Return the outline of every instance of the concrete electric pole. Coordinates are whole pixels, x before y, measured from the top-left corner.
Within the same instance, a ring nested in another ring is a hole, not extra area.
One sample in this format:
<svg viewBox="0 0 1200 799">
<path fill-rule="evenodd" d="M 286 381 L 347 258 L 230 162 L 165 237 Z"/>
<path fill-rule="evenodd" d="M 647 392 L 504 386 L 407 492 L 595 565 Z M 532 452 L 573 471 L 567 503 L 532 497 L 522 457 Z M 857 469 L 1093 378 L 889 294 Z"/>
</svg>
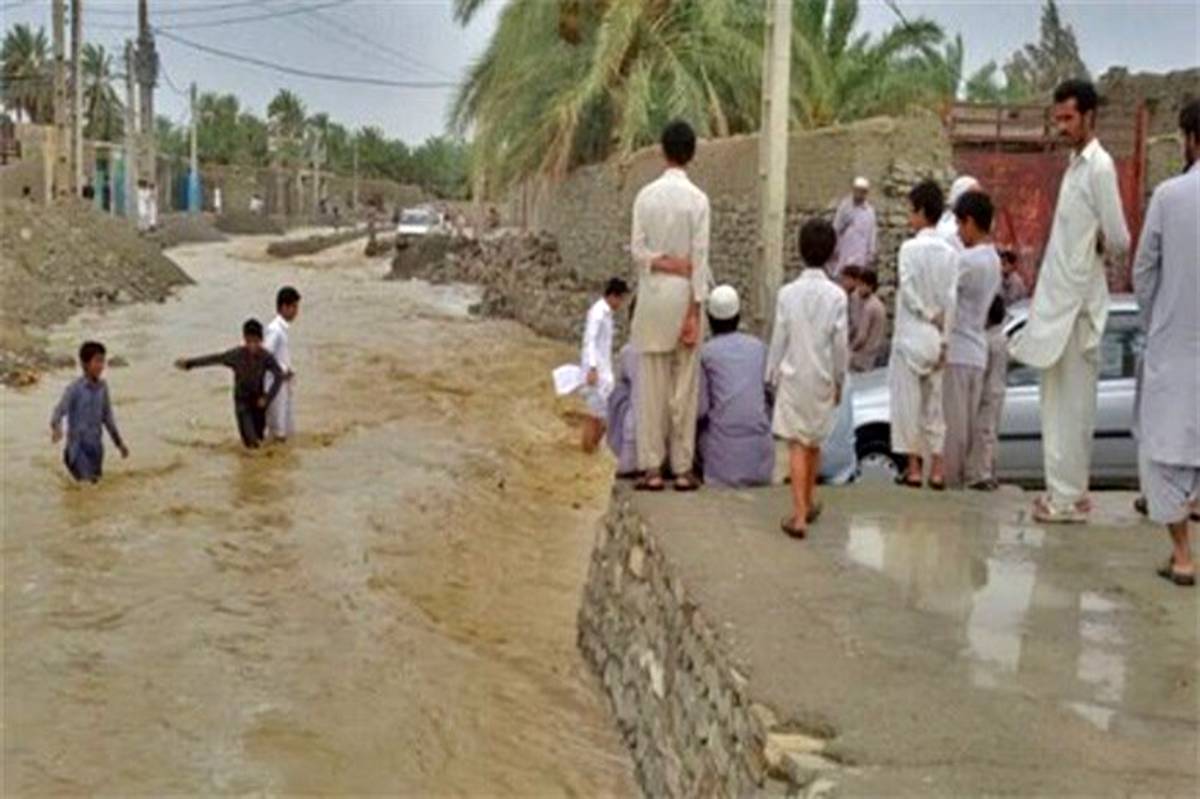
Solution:
<svg viewBox="0 0 1200 799">
<path fill-rule="evenodd" d="M 124 136 L 124 214 L 128 217 L 136 217 L 137 162 L 138 158 L 137 147 L 137 96 L 133 42 L 127 40 L 125 47 L 125 88 L 126 94 Z"/>
<path fill-rule="evenodd" d="M 792 4 L 790 0 L 768 0 L 763 69 L 763 84 L 759 158 L 761 233 L 761 266 L 757 273 L 756 319 L 763 334 L 769 336 L 776 296 L 782 282 L 785 227 L 786 223 L 789 103 L 792 25 Z"/>
<path fill-rule="evenodd" d="M 73 196 L 78 198 L 84 185 L 83 136 L 83 99 L 82 49 L 83 43 L 82 26 L 82 0 L 71 0 L 71 74 L 72 114 L 71 191 Z"/>
<path fill-rule="evenodd" d="M 357 211 L 359 204 L 359 148 L 358 137 L 356 133 L 353 142 L 353 172 L 352 195 L 352 206 L 353 210 Z"/>
<path fill-rule="evenodd" d="M 157 153 L 156 126 L 154 104 L 154 91 L 156 87 L 159 64 L 154 37 L 148 19 L 148 0 L 138 0 L 138 34 L 135 58 L 140 107 L 140 131 L 144 138 L 145 178 L 150 183 L 157 183 Z"/>
<path fill-rule="evenodd" d="M 53 76 L 53 113 L 55 132 L 52 171 L 53 169 L 52 190 L 55 198 L 60 197 L 67 193 L 69 181 L 69 153 L 71 149 L 68 113 L 65 13 L 65 0 L 53 0 L 52 11 L 52 25 L 54 65 Z"/>
<path fill-rule="evenodd" d="M 200 211 L 200 175 L 199 171 L 197 138 L 198 133 L 197 98 L 197 85 L 193 81 L 190 86 L 190 157 L 189 161 L 190 171 L 188 178 L 188 211 L 194 213 Z"/>
</svg>

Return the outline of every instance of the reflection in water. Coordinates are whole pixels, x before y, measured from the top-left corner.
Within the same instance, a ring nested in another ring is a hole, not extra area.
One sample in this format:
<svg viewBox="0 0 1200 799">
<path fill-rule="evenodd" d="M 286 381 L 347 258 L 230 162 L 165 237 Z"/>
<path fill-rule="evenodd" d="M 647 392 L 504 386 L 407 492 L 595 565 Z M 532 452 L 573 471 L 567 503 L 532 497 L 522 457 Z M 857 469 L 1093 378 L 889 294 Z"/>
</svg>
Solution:
<svg viewBox="0 0 1200 799">
<path fill-rule="evenodd" d="M 1030 608 L 1036 580 L 1037 569 L 1026 548 L 1039 548 L 1043 541 L 1043 531 L 1002 525 L 997 534 L 992 554 L 987 561 L 987 581 L 985 586 L 975 594 L 967 629 L 970 653 L 973 657 L 972 674 L 974 682 L 982 687 L 996 687 L 998 673 L 1016 673 L 1020 661 L 1023 622 Z"/>
<path fill-rule="evenodd" d="M 1124 640 L 1116 621 L 1119 604 L 1092 592 L 1082 592 L 1079 599 L 1080 627 L 1080 649 L 1076 669 L 1077 678 L 1090 689 L 1094 702 L 1073 702 L 1068 705 L 1082 717 L 1101 729 L 1110 730 L 1116 711 L 1115 706 L 1121 702 L 1125 691 L 1126 665 L 1122 647 Z"/>
</svg>

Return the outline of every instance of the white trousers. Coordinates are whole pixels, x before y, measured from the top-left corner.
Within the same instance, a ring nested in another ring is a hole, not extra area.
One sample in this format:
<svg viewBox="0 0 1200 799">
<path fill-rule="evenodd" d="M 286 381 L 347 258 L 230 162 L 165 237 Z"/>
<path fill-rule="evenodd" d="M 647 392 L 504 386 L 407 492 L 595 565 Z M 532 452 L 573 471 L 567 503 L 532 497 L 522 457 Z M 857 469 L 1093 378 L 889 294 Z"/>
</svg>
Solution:
<svg viewBox="0 0 1200 799">
<path fill-rule="evenodd" d="M 944 446 L 945 468 L 945 481 L 948 486 L 956 488 L 973 479 L 978 479 L 971 465 L 980 459 L 982 428 L 979 419 L 983 393 L 984 369 L 972 366 L 951 364 L 945 368 L 944 383 L 944 415 L 946 432 Z"/>
<path fill-rule="evenodd" d="M 1041 373 L 1040 402 L 1045 480 L 1050 503 L 1055 510 L 1070 510 L 1087 492 L 1095 420 L 1099 357 L 1098 347 L 1084 348 L 1084 343 L 1091 334 L 1089 321 L 1082 313 L 1076 320 L 1060 359 Z"/>
<path fill-rule="evenodd" d="M 893 352 L 889 369 L 891 436 L 892 451 L 898 454 L 910 454 L 925 457 L 942 454 L 944 447 L 945 429 L 942 388 L 943 370 L 939 369 L 927 375 L 919 375 L 911 369 L 901 356 Z"/>
<path fill-rule="evenodd" d="M 290 438 L 295 432 L 293 413 L 293 390 L 291 381 L 285 381 L 277 394 L 267 409 L 267 425 L 269 434 L 275 438 Z"/>
</svg>

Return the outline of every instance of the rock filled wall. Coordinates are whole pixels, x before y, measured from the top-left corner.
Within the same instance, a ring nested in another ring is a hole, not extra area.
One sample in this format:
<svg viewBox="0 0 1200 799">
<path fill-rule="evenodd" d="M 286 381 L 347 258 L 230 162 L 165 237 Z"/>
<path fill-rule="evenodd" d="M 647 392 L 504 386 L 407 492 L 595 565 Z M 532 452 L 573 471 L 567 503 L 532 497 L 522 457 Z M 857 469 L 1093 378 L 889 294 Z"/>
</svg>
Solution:
<svg viewBox="0 0 1200 799">
<path fill-rule="evenodd" d="M 599 526 L 578 622 L 578 643 L 585 659 L 601 682 L 616 721 L 635 762 L 637 776 L 645 794 L 652 797 L 743 796 L 761 793 L 813 797 L 833 791 L 840 763 L 827 751 L 827 740 L 780 725 L 773 710 L 750 696 L 748 679 L 729 659 L 712 624 L 706 619 L 655 541 L 654 533 L 630 507 L 625 488 L 617 488 L 608 514 Z"/>
</svg>

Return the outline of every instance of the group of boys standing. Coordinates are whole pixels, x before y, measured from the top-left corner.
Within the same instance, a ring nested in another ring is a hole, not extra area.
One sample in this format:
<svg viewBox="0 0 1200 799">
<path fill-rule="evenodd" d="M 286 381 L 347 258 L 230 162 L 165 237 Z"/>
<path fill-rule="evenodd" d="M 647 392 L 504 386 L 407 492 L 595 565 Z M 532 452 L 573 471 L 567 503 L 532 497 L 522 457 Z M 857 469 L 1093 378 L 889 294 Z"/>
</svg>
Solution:
<svg viewBox="0 0 1200 799">
<path fill-rule="evenodd" d="M 277 292 L 275 317 L 265 330 L 257 319 L 248 319 L 243 325 L 243 344 L 220 353 L 175 361 L 181 371 L 220 364 L 232 370 L 235 421 L 244 447 L 257 449 L 269 434 L 274 441 L 284 442 L 294 433 L 293 396 L 293 377 L 289 331 L 298 314 L 301 297 L 295 288 L 286 285 Z M 107 350 L 101 342 L 87 341 L 79 348 L 79 359 L 83 375 L 67 386 L 52 413 L 50 424 L 52 442 L 63 440 L 63 420 L 67 423 L 64 463 L 72 477 L 81 482 L 96 482 L 102 477 L 104 456 L 103 431 L 107 431 L 123 457 L 129 457 L 129 451 L 118 429 L 106 381 L 101 377 L 106 367 Z"/>
<path fill-rule="evenodd" d="M 1109 304 L 1104 260 L 1121 258 L 1130 246 L 1113 161 L 1093 135 L 1098 98 L 1092 84 L 1074 79 L 1057 87 L 1053 114 L 1061 136 L 1072 148 L 1028 321 L 1010 344 L 1003 332 L 1005 300 L 1021 299 L 1026 292 L 1012 256 L 1002 255 L 991 242 L 993 203 L 975 180 L 964 176 L 952 186 L 949 209 L 939 185 L 925 180 L 909 192 L 911 238 L 899 248 L 896 310 L 889 365 L 892 449 L 907 459 L 897 482 L 909 486 L 995 488 L 993 465 L 1009 355 L 1040 370 L 1046 493 L 1034 500 L 1033 517 L 1043 523 L 1084 522 L 1090 508 L 1087 490 L 1098 376 L 1098 350 Z M 788 441 L 793 513 L 780 523 L 786 534 L 802 539 L 822 509 L 813 496 L 823 443 L 834 429 L 852 361 L 852 342 L 875 340 L 877 321 L 867 320 L 867 335 L 850 334 L 851 319 L 864 320 L 861 303 L 873 299 L 874 272 L 840 260 L 859 248 L 869 260 L 874 247 L 874 213 L 864 201 L 868 183 L 856 181 L 854 202 L 841 205 L 834 223 L 811 218 L 799 233 L 805 269 L 779 292 L 769 350 L 752 336 L 738 333 L 738 297 L 731 286 L 712 287 L 709 265 L 710 202 L 684 171 L 695 153 L 696 135 L 686 123 L 674 122 L 661 136 L 666 170 L 638 194 L 633 207 L 631 250 L 638 277 L 629 348 L 621 352 L 619 371 L 636 375 L 630 396 L 612 391 L 607 412 L 609 435 L 622 466 L 636 465 L 638 490 L 662 491 L 668 468 L 678 491 L 697 489 L 697 426 L 720 404 L 721 434 L 710 451 L 701 428 L 699 462 L 706 480 L 735 486 L 768 482 L 771 435 Z M 1200 488 L 1200 403 L 1196 403 L 1200 353 L 1195 222 L 1197 103 L 1181 115 L 1190 170 L 1155 192 L 1134 271 L 1148 337 L 1137 424 L 1142 444 L 1142 479 L 1151 517 L 1169 526 L 1174 544 L 1172 559 L 1158 573 L 1180 585 L 1195 583 L 1186 523 Z M 614 280 L 591 314 L 607 321 L 606 341 L 611 342 L 612 315 L 629 291 L 623 281 Z M 589 382 L 601 396 L 617 382 L 609 356 L 602 364 L 593 356 Z M 595 353 L 596 326 L 589 322 L 584 354 Z M 636 463 L 625 464 L 624 449 L 632 437 L 636 442 Z M 867 353 L 862 367 L 876 366 L 877 355 Z"/>
</svg>

